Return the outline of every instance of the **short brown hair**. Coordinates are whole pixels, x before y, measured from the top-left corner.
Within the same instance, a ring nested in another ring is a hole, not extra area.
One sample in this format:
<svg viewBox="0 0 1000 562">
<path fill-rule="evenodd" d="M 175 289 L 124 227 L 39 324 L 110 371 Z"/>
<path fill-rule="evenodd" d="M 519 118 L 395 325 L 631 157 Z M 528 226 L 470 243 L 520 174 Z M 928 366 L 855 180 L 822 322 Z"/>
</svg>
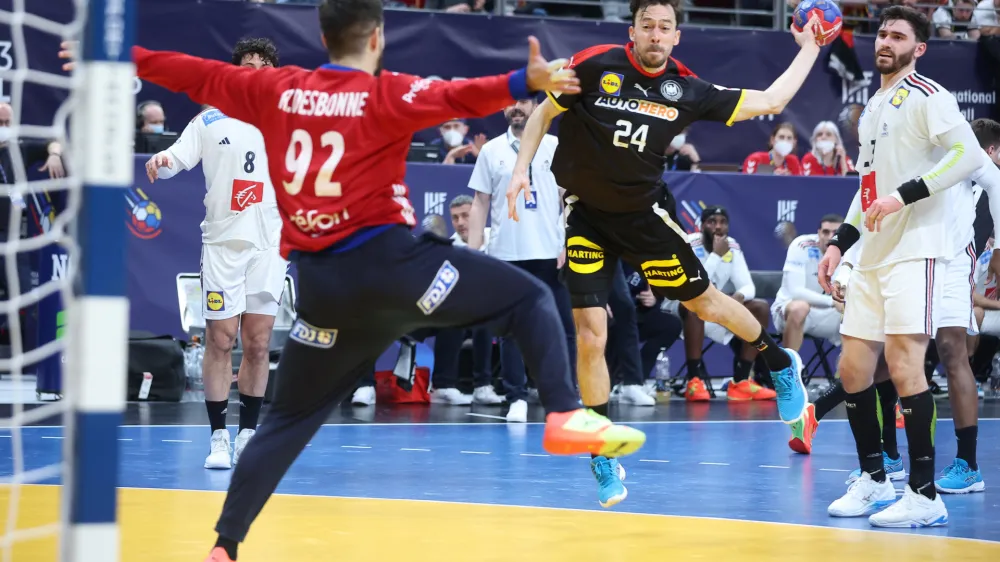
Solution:
<svg viewBox="0 0 1000 562">
<path fill-rule="evenodd" d="M 380 0 L 323 0 L 318 9 L 320 26 L 330 56 L 335 59 L 358 54 L 364 50 L 365 44 L 373 30 L 382 24 L 384 20 L 383 6 Z"/>
<path fill-rule="evenodd" d="M 643 12 L 649 7 L 659 5 L 672 7 L 678 24 L 680 23 L 681 11 L 681 5 L 680 0 L 630 0 L 629 4 L 632 17 L 632 22 L 635 23 L 637 16 Z"/>
</svg>

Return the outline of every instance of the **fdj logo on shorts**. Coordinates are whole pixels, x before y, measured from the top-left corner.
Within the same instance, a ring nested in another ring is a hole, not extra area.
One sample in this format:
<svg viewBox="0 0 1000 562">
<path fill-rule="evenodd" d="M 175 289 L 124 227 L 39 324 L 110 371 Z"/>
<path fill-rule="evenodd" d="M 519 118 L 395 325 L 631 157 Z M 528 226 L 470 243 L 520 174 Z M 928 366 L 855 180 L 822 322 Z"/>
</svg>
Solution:
<svg viewBox="0 0 1000 562">
<path fill-rule="evenodd" d="M 325 329 L 316 327 L 298 318 L 293 325 L 289 335 L 290 339 L 306 345 L 323 349 L 328 349 L 332 348 L 336 341 L 338 330 L 334 329 Z"/>
<path fill-rule="evenodd" d="M 618 97 L 622 87 L 624 76 L 621 74 L 610 72 L 604 72 L 601 77 L 600 82 L 600 89 L 602 93 Z"/>
<path fill-rule="evenodd" d="M 417 301 L 417 305 L 425 315 L 429 315 L 441 305 L 456 285 L 459 279 L 459 272 L 448 260 L 444 261 L 430 285 L 421 298 Z"/>
<path fill-rule="evenodd" d="M 659 287 L 678 287 L 688 280 L 687 274 L 674 254 L 673 259 L 663 260 L 653 260 L 642 263 L 641 267 L 649 285 Z"/>
<path fill-rule="evenodd" d="M 225 306 L 224 293 L 217 291 L 206 291 L 206 305 L 208 309 L 213 312 L 225 311 Z"/>
<path fill-rule="evenodd" d="M 576 273 L 583 274 L 591 274 L 599 271 L 603 268 L 605 255 L 603 248 L 581 236 L 572 236 L 567 242 L 567 260 L 570 270 Z"/>
</svg>

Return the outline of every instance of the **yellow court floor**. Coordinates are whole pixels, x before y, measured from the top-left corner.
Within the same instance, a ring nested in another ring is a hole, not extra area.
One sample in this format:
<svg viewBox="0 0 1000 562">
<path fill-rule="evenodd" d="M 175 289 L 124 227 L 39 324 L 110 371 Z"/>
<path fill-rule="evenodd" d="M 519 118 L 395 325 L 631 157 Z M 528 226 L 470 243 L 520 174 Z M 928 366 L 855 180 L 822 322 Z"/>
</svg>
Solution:
<svg viewBox="0 0 1000 562">
<path fill-rule="evenodd" d="M 512 559 L 551 562 L 631 562 L 671 560 L 817 562 L 894 559 L 912 561 L 1000 562 L 1000 544 L 906 533 L 872 532 L 755 522 L 607 512 L 431 502 L 276 495 L 270 500 L 240 551 L 239 562 L 291 562 L 327 560 L 340 562 L 449 561 L 508 561 Z M 212 529 L 224 498 L 224 493 L 123 488 L 119 493 L 123 562 L 201 562 L 215 538 Z M 56 486 L 23 486 L 18 504 L 18 529 L 56 522 L 60 488 Z M 45 562 L 56 559 L 56 540 L 52 538 L 16 544 L 13 559 L 18 562 Z M 11 495 L 8 487 L 0 489 L 0 525 L 5 526 Z"/>
</svg>

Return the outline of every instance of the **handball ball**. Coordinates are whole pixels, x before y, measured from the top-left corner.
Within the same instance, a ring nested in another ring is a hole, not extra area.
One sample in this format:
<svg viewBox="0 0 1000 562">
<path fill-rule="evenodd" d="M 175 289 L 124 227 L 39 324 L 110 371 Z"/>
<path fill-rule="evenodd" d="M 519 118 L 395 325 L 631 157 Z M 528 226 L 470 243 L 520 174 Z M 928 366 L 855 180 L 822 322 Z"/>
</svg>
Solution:
<svg viewBox="0 0 1000 562">
<path fill-rule="evenodd" d="M 802 31 L 809 19 L 814 14 L 818 16 L 819 28 L 816 33 L 816 41 L 818 45 L 824 46 L 834 41 L 840 33 L 842 25 L 842 15 L 838 6 L 831 0 L 802 0 L 797 6 L 793 15 L 793 26 L 798 31 Z"/>
</svg>

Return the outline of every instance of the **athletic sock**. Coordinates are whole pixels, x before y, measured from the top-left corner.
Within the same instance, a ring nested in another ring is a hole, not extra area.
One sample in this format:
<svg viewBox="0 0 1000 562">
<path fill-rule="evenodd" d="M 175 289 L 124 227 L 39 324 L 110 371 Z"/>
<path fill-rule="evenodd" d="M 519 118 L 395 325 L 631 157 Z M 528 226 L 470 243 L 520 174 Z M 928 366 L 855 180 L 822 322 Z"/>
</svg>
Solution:
<svg viewBox="0 0 1000 562">
<path fill-rule="evenodd" d="M 881 437 L 883 445 L 883 451 L 891 458 L 895 460 L 900 458 L 897 445 L 897 437 L 895 421 L 895 409 L 898 399 L 898 395 L 894 383 L 890 380 L 875 384 L 875 387 L 878 395 L 879 405 L 879 412 L 881 427 Z"/>
<path fill-rule="evenodd" d="M 237 552 L 238 542 L 230 539 L 225 538 L 219 535 L 215 546 L 223 548 L 227 553 L 227 554 L 233 561 L 237 561 Z"/>
<path fill-rule="evenodd" d="M 958 446 L 957 458 L 965 460 L 972 470 L 978 470 L 976 456 L 978 428 L 976 425 L 955 430 Z"/>
<path fill-rule="evenodd" d="M 212 401 L 206 400 L 205 403 L 212 432 L 223 429 L 226 429 L 226 418 L 228 406 L 228 398 L 227 400 L 217 401 Z"/>
<path fill-rule="evenodd" d="M 874 385 L 858 393 L 847 393 L 845 402 L 850 426 L 855 439 L 859 463 L 862 471 L 867 472 L 875 482 L 884 482 L 886 477 L 884 467 L 878 421 L 878 401 Z"/>
<path fill-rule="evenodd" d="M 687 371 L 686 376 L 689 381 L 693 378 L 698 377 L 700 378 L 702 371 L 702 362 L 701 358 L 697 359 L 686 360 Z"/>
<path fill-rule="evenodd" d="M 765 329 L 762 328 L 760 334 L 756 340 L 749 343 L 756 348 L 767 364 L 771 372 L 778 372 L 791 367 L 791 357 L 781 348 L 777 345 Z"/>
<path fill-rule="evenodd" d="M 733 382 L 737 383 L 750 378 L 750 372 L 753 365 L 753 361 L 746 361 L 739 359 L 737 359 L 734 366 L 734 371 Z"/>
<path fill-rule="evenodd" d="M 815 417 L 818 422 L 835 407 L 846 400 L 847 394 L 843 387 L 842 382 L 838 379 L 828 386 L 814 404 L 815 408 Z"/>
<path fill-rule="evenodd" d="M 240 403 L 240 415 L 239 430 L 247 429 L 256 430 L 258 422 L 259 414 L 263 401 L 263 397 L 259 397 L 251 396 L 239 393 Z"/>
<path fill-rule="evenodd" d="M 934 461 L 935 449 L 934 440 L 936 421 L 936 405 L 929 389 L 916 395 L 900 398 L 902 411 L 905 421 L 905 428 L 908 444 L 910 467 L 909 485 L 912 490 L 934 500 L 936 494 L 934 483 Z"/>
<path fill-rule="evenodd" d="M 590 406 L 584 406 L 603 416 L 608 418 L 608 403 L 607 402 L 598 405 Z M 601 455 L 591 454 L 592 459 Z"/>
</svg>

